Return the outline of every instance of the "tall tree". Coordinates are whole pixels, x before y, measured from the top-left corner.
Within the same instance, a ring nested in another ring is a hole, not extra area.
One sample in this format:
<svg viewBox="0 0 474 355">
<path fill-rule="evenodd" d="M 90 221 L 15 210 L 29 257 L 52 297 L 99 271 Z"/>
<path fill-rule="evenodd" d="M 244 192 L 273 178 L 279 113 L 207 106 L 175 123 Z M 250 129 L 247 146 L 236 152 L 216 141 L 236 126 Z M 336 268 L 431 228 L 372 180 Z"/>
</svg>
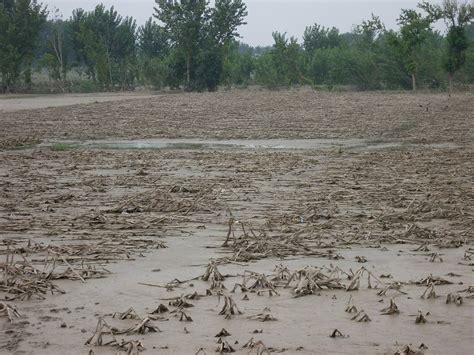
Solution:
<svg viewBox="0 0 474 355">
<path fill-rule="evenodd" d="M 186 61 L 186 85 L 189 90 L 196 84 L 199 88 L 204 82 L 210 90 L 214 89 L 219 81 L 219 76 L 222 71 L 223 61 L 222 55 L 227 42 L 238 36 L 237 28 L 244 23 L 244 19 L 247 14 L 246 6 L 242 0 L 216 0 L 213 8 L 211 7 L 208 0 L 155 0 L 156 4 L 154 16 L 162 23 L 173 47 L 183 53 Z"/>
<path fill-rule="evenodd" d="M 0 4 L 0 71 L 3 91 L 10 90 L 14 90 L 14 87 L 23 72 L 26 84 L 31 84 L 31 66 L 39 32 L 46 19 L 47 12 L 45 7 L 40 3 L 35 0 L 3 0 Z"/>
<path fill-rule="evenodd" d="M 310 53 L 317 49 L 324 48 L 332 48 L 339 47 L 342 42 L 342 38 L 339 33 L 339 31 L 336 27 L 328 28 L 315 24 L 315 25 L 307 27 L 306 28 L 303 35 L 303 46 L 306 52 Z"/>
<path fill-rule="evenodd" d="M 359 25 L 355 26 L 354 32 L 357 36 L 358 41 L 358 45 L 363 48 L 369 48 L 373 46 L 376 42 L 386 31 L 386 27 L 378 16 L 372 14 L 371 19 L 365 20 Z"/>
<path fill-rule="evenodd" d="M 50 75 L 55 79 L 65 81 L 68 69 L 69 52 L 71 51 L 71 43 L 68 35 L 69 33 L 68 29 L 69 25 L 69 21 L 63 21 L 62 16 L 57 8 L 50 13 L 52 16 L 46 23 L 44 27 L 44 35 L 46 43 L 44 43 L 45 49 L 44 47 L 45 52 L 42 59 L 47 65 L 51 72 Z"/>
<path fill-rule="evenodd" d="M 145 24 L 138 29 L 138 43 L 140 54 L 144 56 L 149 58 L 154 57 L 162 57 L 166 55 L 169 49 L 168 39 L 164 31 L 163 27 L 160 26 L 150 18 L 149 18 Z"/>
<path fill-rule="evenodd" d="M 272 34 L 274 41 L 273 46 L 271 50 L 259 56 L 256 61 L 256 77 L 258 82 L 270 88 L 275 88 L 283 86 L 290 86 L 298 84 L 305 80 L 300 69 L 301 65 L 302 50 L 295 37 L 287 38 L 286 33 L 275 32 Z"/>
<path fill-rule="evenodd" d="M 429 3 L 428 1 L 424 1 L 418 5 L 427 12 L 435 19 L 443 19 L 448 27 L 447 40 L 447 53 L 444 64 L 445 68 L 448 73 L 449 87 L 452 91 L 452 80 L 454 75 L 464 64 L 466 60 L 466 51 L 469 45 L 466 28 L 474 20 L 474 6 L 472 2 L 453 0 L 444 0 L 442 5 Z"/>
<path fill-rule="evenodd" d="M 123 89 L 130 87 L 136 75 L 136 23 L 133 18 L 120 16 L 113 6 L 107 10 L 102 4 L 97 6 L 92 12 L 85 13 L 81 10 L 75 11 L 71 20 L 72 26 L 76 32 L 74 36 L 80 52 L 84 57 L 84 61 L 88 65 L 90 75 L 95 78 L 104 86 L 108 88 L 112 87 L 118 82 Z"/>
<path fill-rule="evenodd" d="M 412 89 L 416 91 L 416 79 L 418 70 L 422 60 L 420 50 L 427 37 L 431 31 L 431 26 L 433 19 L 429 16 L 424 16 L 416 11 L 409 9 L 403 9 L 397 23 L 400 25 L 400 34 L 393 36 L 393 43 L 402 53 L 403 61 L 411 76 L 412 82 Z"/>
<path fill-rule="evenodd" d="M 154 17 L 163 23 L 164 28 L 170 39 L 173 45 L 181 50 L 185 53 L 186 61 L 186 81 L 189 88 L 191 79 L 192 62 L 193 56 L 196 56 L 200 41 L 203 34 L 202 30 L 209 17 L 209 9 L 207 0 L 183 0 L 179 1 L 155 0 L 157 7 L 154 8 L 155 12 Z"/>
</svg>

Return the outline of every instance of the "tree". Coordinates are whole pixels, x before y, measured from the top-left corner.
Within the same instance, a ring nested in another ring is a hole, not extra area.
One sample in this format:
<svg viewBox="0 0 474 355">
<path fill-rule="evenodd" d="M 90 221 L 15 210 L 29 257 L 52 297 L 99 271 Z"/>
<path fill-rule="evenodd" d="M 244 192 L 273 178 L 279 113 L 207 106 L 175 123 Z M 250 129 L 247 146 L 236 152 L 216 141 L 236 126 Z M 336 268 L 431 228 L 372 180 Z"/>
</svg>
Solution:
<svg viewBox="0 0 474 355">
<path fill-rule="evenodd" d="M 364 48 L 369 48 L 373 46 L 376 42 L 386 31 L 385 25 L 382 22 L 379 17 L 372 14 L 371 19 L 365 20 L 359 25 L 355 26 L 354 33 L 358 41 L 358 46 Z"/>
<path fill-rule="evenodd" d="M 41 61 L 45 67 L 47 67 L 51 78 L 62 81 L 66 79 L 68 68 L 68 62 L 70 58 L 72 49 L 69 33 L 69 22 L 62 19 L 62 16 L 57 8 L 52 11 L 52 18 L 47 21 L 43 27 L 43 35 L 45 43 L 39 43 L 43 45 L 44 54 Z"/>
<path fill-rule="evenodd" d="M 216 0 L 212 9 L 207 0 L 155 0 L 156 4 L 154 17 L 161 22 L 172 46 L 184 54 L 186 65 L 186 89 L 200 89 L 204 84 L 209 90 L 213 90 L 220 81 L 219 77 L 222 71 L 224 51 L 226 43 L 238 36 L 237 28 L 241 25 L 245 24 L 244 19 L 247 14 L 246 6 L 242 0 Z"/>
<path fill-rule="evenodd" d="M 398 20 L 398 24 L 400 25 L 400 34 L 393 36 L 393 43 L 402 53 L 405 65 L 411 75 L 412 81 L 412 89 L 416 91 L 416 80 L 417 74 L 422 58 L 420 54 L 420 50 L 423 44 L 430 32 L 433 19 L 429 16 L 424 16 L 414 10 L 408 9 L 402 9 L 402 12 Z"/>
<path fill-rule="evenodd" d="M 71 20 L 75 33 L 73 37 L 78 47 L 78 50 L 84 58 L 84 62 L 88 67 L 88 71 L 91 77 L 98 80 L 102 85 L 108 88 L 113 87 L 115 83 L 119 83 L 122 89 L 131 88 L 136 74 L 136 23 L 134 19 L 130 17 L 122 18 L 112 6 L 108 11 L 103 5 L 98 5 L 93 11 L 86 13 L 81 10 L 75 11 Z"/>
<path fill-rule="evenodd" d="M 316 49 L 325 48 L 333 48 L 338 47 L 342 44 L 342 39 L 337 28 L 333 27 L 331 29 L 315 24 L 315 25 L 307 27 L 306 28 L 303 35 L 303 46 L 306 52 L 311 53 Z"/>
<path fill-rule="evenodd" d="M 155 0 L 157 7 L 154 8 L 155 12 L 154 17 L 162 22 L 172 44 L 184 53 L 186 58 L 186 82 L 189 88 L 191 81 L 192 60 L 196 55 L 203 31 L 204 24 L 208 21 L 210 15 L 207 0 L 183 0 L 179 1 Z"/>
<path fill-rule="evenodd" d="M 168 39 L 163 27 L 159 26 L 156 22 L 153 22 L 152 18 L 149 18 L 145 24 L 138 29 L 138 45 L 141 55 L 149 58 L 156 57 L 164 57 L 169 50 L 169 46 Z"/>
<path fill-rule="evenodd" d="M 464 64 L 466 60 L 466 54 L 469 44 L 466 28 L 474 20 L 474 5 L 466 1 L 450 0 L 444 0 L 442 5 L 434 4 L 424 1 L 418 5 L 435 19 L 443 19 L 448 27 L 448 32 L 446 37 L 447 43 L 447 52 L 444 63 L 445 70 L 448 72 L 449 87 L 452 92 L 452 80 L 454 75 Z"/>
<path fill-rule="evenodd" d="M 45 21 L 47 13 L 46 8 L 35 0 L 5 0 L 0 3 L 0 70 L 3 92 L 9 90 L 13 90 L 22 73 L 27 84 L 31 84 L 31 67 L 33 59 L 33 54 L 41 27 Z"/>
<path fill-rule="evenodd" d="M 304 79 L 301 68 L 302 58 L 302 53 L 301 48 L 297 41 L 294 37 L 287 38 L 286 33 L 274 32 L 273 34 L 274 43 L 272 49 L 258 57 L 256 61 L 256 78 L 258 82 L 270 88 L 276 88 L 282 86 L 290 86 L 298 84 Z"/>
<path fill-rule="evenodd" d="M 254 71 L 254 61 L 253 50 L 250 46 L 232 40 L 227 46 L 229 47 L 226 50 L 227 54 L 223 64 L 223 71 L 221 78 L 224 84 L 229 88 L 233 85 L 246 86 L 250 83 L 253 71 Z"/>
</svg>

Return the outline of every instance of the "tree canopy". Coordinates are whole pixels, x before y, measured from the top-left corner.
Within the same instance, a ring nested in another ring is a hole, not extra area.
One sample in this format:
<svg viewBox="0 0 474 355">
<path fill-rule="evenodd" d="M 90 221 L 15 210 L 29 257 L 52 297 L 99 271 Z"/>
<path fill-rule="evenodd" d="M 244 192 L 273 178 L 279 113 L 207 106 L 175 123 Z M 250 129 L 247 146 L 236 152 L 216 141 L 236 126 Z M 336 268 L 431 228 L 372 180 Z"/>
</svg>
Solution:
<svg viewBox="0 0 474 355">
<path fill-rule="evenodd" d="M 241 28 L 245 25 L 248 12 L 244 0 L 155 0 L 155 7 L 148 20 L 139 27 L 133 18 L 119 14 L 116 9 L 99 4 L 91 11 L 76 8 L 68 18 L 55 9 L 48 9 L 35 0 L 0 0 L 0 80 L 3 91 L 46 92 L 133 90 L 139 86 L 196 91 L 213 91 L 221 87 L 260 85 L 271 89 L 303 85 L 332 90 L 335 86 L 361 90 L 416 89 L 451 89 L 456 85 L 459 89 L 474 84 L 474 44 L 473 3 L 465 0 L 445 0 L 440 4 L 422 0 L 415 9 L 402 9 L 399 15 L 397 29 L 387 29 L 379 17 L 373 14 L 344 34 L 335 27 L 327 27 L 314 23 L 306 27 L 300 38 L 277 31 L 273 32 L 273 45 L 253 47 L 239 41 Z M 443 21 L 446 30 L 436 31 L 434 24 Z"/>
</svg>

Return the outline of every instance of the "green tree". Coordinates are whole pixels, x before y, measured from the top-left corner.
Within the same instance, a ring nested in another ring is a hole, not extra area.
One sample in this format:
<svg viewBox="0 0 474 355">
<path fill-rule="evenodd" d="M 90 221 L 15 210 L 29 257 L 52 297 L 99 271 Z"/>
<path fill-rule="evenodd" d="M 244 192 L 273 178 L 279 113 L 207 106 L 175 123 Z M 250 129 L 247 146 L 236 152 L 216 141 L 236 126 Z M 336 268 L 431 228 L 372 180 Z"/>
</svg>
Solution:
<svg viewBox="0 0 474 355">
<path fill-rule="evenodd" d="M 149 18 L 145 24 L 138 29 L 138 44 L 139 50 L 141 55 L 149 58 L 156 57 L 164 57 L 167 53 L 169 49 L 168 37 L 165 32 L 163 27 L 160 26 L 150 18 Z"/>
<path fill-rule="evenodd" d="M 247 14 L 246 6 L 242 0 L 216 0 L 213 8 L 207 0 L 177 0 L 173 1 L 163 0 L 155 0 L 156 4 L 154 16 L 161 22 L 173 48 L 183 53 L 186 64 L 186 89 L 200 89 L 206 87 L 210 90 L 214 90 L 220 80 L 225 54 L 226 43 L 238 36 L 237 28 L 241 25 L 245 24 L 244 19 Z"/>
<path fill-rule="evenodd" d="M 102 4 L 97 6 L 93 11 L 85 13 L 81 10 L 75 11 L 71 20 L 74 31 L 74 40 L 83 59 L 88 68 L 89 75 L 107 88 L 112 88 L 118 83 L 122 89 L 132 88 L 134 80 L 137 75 L 136 68 L 137 51 L 136 38 L 136 23 L 133 18 L 120 16 L 113 6 L 107 11 Z"/>
<path fill-rule="evenodd" d="M 401 51 L 404 63 L 411 76 L 412 82 L 412 89 L 416 91 L 416 79 L 419 68 L 423 59 L 422 57 L 421 48 L 431 31 L 431 26 L 433 19 L 429 16 L 424 16 L 416 11 L 409 9 L 402 9 L 402 12 L 398 20 L 398 24 L 400 25 L 400 34 L 393 36 L 393 44 Z"/>
<path fill-rule="evenodd" d="M 274 32 L 273 34 L 274 43 L 272 49 L 259 56 L 256 61 L 256 79 L 258 83 L 270 88 L 275 88 L 283 86 L 290 86 L 298 84 L 305 80 L 302 71 L 302 52 L 301 47 L 298 43 L 296 38 L 293 37 L 287 38 L 286 33 Z"/>
<path fill-rule="evenodd" d="M 306 28 L 303 35 L 303 46 L 306 52 L 311 53 L 316 49 L 325 48 L 333 48 L 341 46 L 342 42 L 342 37 L 341 37 L 337 28 L 333 27 L 331 29 L 315 24 L 315 25 L 307 27 Z"/>
<path fill-rule="evenodd" d="M 355 26 L 354 32 L 357 45 L 362 48 L 370 48 L 377 44 L 377 40 L 382 37 L 386 30 L 385 26 L 379 17 L 372 14 L 371 19 L 365 20 L 359 25 Z"/>
<path fill-rule="evenodd" d="M 39 32 L 46 19 L 47 12 L 45 7 L 35 0 L 3 0 L 0 4 L 0 72 L 3 92 L 10 90 L 14 90 L 16 85 L 22 74 L 25 82 L 29 85 L 31 82 L 31 66 Z"/>
<path fill-rule="evenodd" d="M 140 66 L 140 72 L 142 77 L 146 84 L 150 84 L 158 88 L 165 86 L 167 74 L 167 66 L 165 62 L 165 58 L 169 53 L 170 49 L 168 39 L 163 27 L 159 26 L 151 17 L 145 24 L 138 29 L 138 43 Z"/>
<path fill-rule="evenodd" d="M 168 35 L 172 45 L 180 50 L 184 53 L 186 60 L 186 81 L 188 88 L 191 83 L 192 59 L 197 56 L 198 49 L 203 35 L 203 28 L 205 24 L 209 19 L 210 14 L 207 0 L 183 0 L 179 1 L 155 0 L 157 7 L 154 8 L 155 12 L 154 17 L 163 23 L 165 31 Z"/>
<path fill-rule="evenodd" d="M 43 27 L 42 40 L 43 41 L 38 44 L 43 47 L 41 52 L 42 56 L 41 63 L 47 68 L 51 78 L 55 80 L 64 81 L 66 80 L 68 69 L 69 71 L 69 60 L 71 59 L 73 49 L 71 41 L 69 28 L 70 22 L 68 21 L 64 21 L 58 9 L 54 9 L 52 12 L 52 18 L 47 21 Z"/>
<path fill-rule="evenodd" d="M 252 79 L 252 74 L 254 70 L 254 62 L 253 49 L 249 46 L 235 41 L 233 41 L 228 44 L 228 48 L 226 49 L 227 55 L 223 63 L 222 82 L 229 88 L 233 85 L 244 86 L 248 86 Z"/>
<path fill-rule="evenodd" d="M 434 4 L 424 1 L 418 5 L 431 15 L 434 19 L 443 19 L 448 27 L 448 32 L 446 37 L 447 43 L 447 52 L 444 63 L 445 70 L 448 72 L 449 87 L 452 91 L 452 82 L 454 74 L 461 69 L 466 61 L 466 52 L 469 46 L 469 42 L 467 32 L 467 26 L 474 20 L 474 5 L 466 1 L 450 0 L 444 0 L 442 5 Z"/>
</svg>

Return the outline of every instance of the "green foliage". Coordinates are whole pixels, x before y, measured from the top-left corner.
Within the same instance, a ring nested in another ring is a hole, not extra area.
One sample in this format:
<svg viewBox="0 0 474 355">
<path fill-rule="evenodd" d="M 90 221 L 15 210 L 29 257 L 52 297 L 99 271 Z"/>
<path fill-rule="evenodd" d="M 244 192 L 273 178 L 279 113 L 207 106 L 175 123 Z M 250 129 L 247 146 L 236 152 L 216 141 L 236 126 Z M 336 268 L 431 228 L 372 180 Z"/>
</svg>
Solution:
<svg viewBox="0 0 474 355">
<path fill-rule="evenodd" d="M 377 79 L 375 75 L 376 71 L 374 70 L 376 65 L 372 54 L 366 51 L 355 49 L 337 47 L 329 49 L 318 49 L 314 51 L 308 66 L 308 74 L 315 84 L 334 85 L 350 85 L 355 86 L 360 89 L 373 89 L 377 88 Z"/>
<path fill-rule="evenodd" d="M 466 52 L 469 46 L 468 34 L 467 30 L 474 18 L 474 5 L 466 1 L 450 0 L 444 0 L 442 5 L 436 4 L 432 4 L 426 1 L 422 2 L 419 7 L 425 10 L 434 19 L 443 19 L 449 29 L 446 37 L 447 49 L 444 61 L 444 66 L 449 75 L 450 89 L 453 75 L 462 68 L 466 61 Z"/>
<path fill-rule="evenodd" d="M 348 86 L 362 90 L 382 89 L 447 88 L 446 72 L 449 79 L 466 84 L 474 84 L 474 31 L 472 2 L 464 0 L 444 0 L 441 4 L 425 1 L 419 4 L 422 13 L 409 9 L 401 11 L 397 30 L 388 30 L 376 15 L 358 25 L 349 33 L 341 33 L 334 27 L 327 28 L 316 24 L 306 27 L 300 44 L 297 39 L 278 32 L 273 33 L 273 46 L 254 47 L 237 42 L 239 27 L 245 24 L 248 9 L 242 0 L 157 0 L 153 16 L 138 29 L 134 19 L 120 16 L 115 9 L 98 5 L 93 11 L 75 10 L 69 19 L 63 20 L 58 10 L 52 10 L 48 19 L 46 10 L 34 0 L 0 0 L 0 77 L 3 91 L 26 88 L 30 91 L 66 92 L 134 89 L 137 84 L 158 88 L 215 91 L 220 86 L 230 87 L 257 84 L 273 89 L 292 86 L 305 85 L 329 88 Z M 444 19 L 447 29 L 445 36 L 432 30 L 431 24 Z M 32 67 L 37 82 L 32 86 Z"/>
<path fill-rule="evenodd" d="M 331 48 L 340 47 L 343 40 L 339 33 L 338 29 L 334 27 L 330 29 L 320 25 L 316 24 L 315 25 L 307 27 L 306 28 L 303 35 L 303 46 L 306 52 L 311 53 L 316 49 L 325 48 Z"/>
<path fill-rule="evenodd" d="M 391 43 L 396 46 L 402 56 L 404 64 L 407 70 L 411 74 L 412 80 L 412 86 L 413 90 L 416 90 L 416 77 L 423 59 L 422 56 L 421 49 L 427 37 L 431 31 L 431 26 L 433 19 L 429 16 L 424 16 L 414 10 L 408 9 L 402 9 L 402 12 L 398 20 L 398 24 L 400 25 L 400 33 L 391 37 Z"/>
<path fill-rule="evenodd" d="M 274 88 L 282 86 L 290 86 L 300 84 L 304 79 L 302 74 L 303 58 L 303 53 L 301 47 L 297 42 L 296 38 L 292 37 L 288 39 L 285 33 L 273 32 L 274 45 L 271 50 L 263 54 L 256 59 L 256 82 L 270 88 Z"/>
<path fill-rule="evenodd" d="M 254 72 L 255 64 L 252 48 L 246 45 L 243 45 L 236 41 L 228 43 L 226 50 L 227 54 L 224 59 L 221 77 L 221 82 L 229 88 L 234 85 L 239 86 L 246 86 L 250 84 L 252 80 L 252 73 Z"/>
<path fill-rule="evenodd" d="M 111 89 L 118 85 L 123 89 L 133 88 L 135 79 L 137 75 L 136 56 L 136 21 L 129 17 L 122 18 L 112 6 L 108 11 L 103 5 L 98 5 L 95 10 L 88 13 L 78 10 L 74 13 L 71 20 L 74 31 L 74 37 L 79 51 L 84 63 L 87 67 L 87 72 L 92 79 L 96 80 L 105 88 Z"/>
<path fill-rule="evenodd" d="M 186 89 L 191 90 L 215 90 L 220 82 L 226 55 L 226 44 L 238 36 L 237 27 L 245 23 L 244 19 L 247 14 L 246 6 L 242 0 L 216 0 L 213 8 L 207 0 L 185 0 L 177 1 L 155 0 L 156 4 L 154 16 L 162 23 L 164 31 L 168 36 L 171 46 L 184 56 L 186 65 Z"/>
<path fill-rule="evenodd" d="M 166 33 L 164 28 L 160 26 L 156 23 L 151 18 L 144 24 L 146 25 L 140 27 L 138 31 L 138 45 L 141 56 L 148 58 L 153 58 L 157 57 L 162 58 L 168 54 L 170 47 L 168 41 L 168 37 Z"/>
<path fill-rule="evenodd" d="M 53 54 L 49 53 L 45 53 L 38 62 L 38 63 L 41 69 L 42 68 L 47 69 L 49 76 L 50 79 L 56 80 L 60 80 L 61 78 L 61 69 L 56 58 Z"/>
<path fill-rule="evenodd" d="M 367 49 L 377 44 L 377 41 L 386 31 L 385 25 L 384 25 L 379 17 L 372 14 L 371 19 L 365 20 L 359 25 L 355 27 L 354 34 L 354 38 L 357 45 L 361 48 Z"/>
<path fill-rule="evenodd" d="M 31 83 L 31 67 L 33 60 L 34 50 L 37 43 L 38 34 L 42 25 L 45 21 L 47 12 L 45 8 L 35 0 L 11 0 L 0 2 L 0 72 L 2 88 L 4 92 L 8 90 L 13 91 L 22 74 L 24 79 L 27 84 Z"/>
</svg>

